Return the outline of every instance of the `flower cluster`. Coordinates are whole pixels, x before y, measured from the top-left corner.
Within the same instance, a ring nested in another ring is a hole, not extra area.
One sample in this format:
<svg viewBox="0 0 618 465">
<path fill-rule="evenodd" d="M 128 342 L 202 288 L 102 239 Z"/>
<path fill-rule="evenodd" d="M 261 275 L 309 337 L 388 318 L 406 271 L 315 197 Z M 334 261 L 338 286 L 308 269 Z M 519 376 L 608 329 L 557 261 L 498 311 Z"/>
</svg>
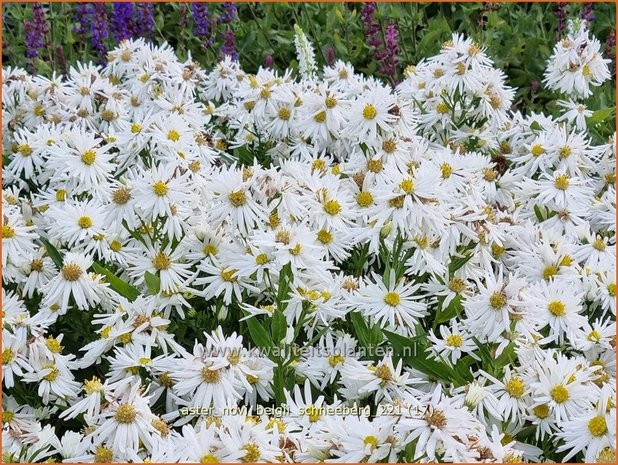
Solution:
<svg viewBox="0 0 618 465">
<path fill-rule="evenodd" d="M 21 69 L 3 69 L 3 196 L 2 200 L 3 332 L 3 459 L 8 461 L 255 462 L 404 462 L 615 461 L 615 145 L 561 115 L 525 114 L 511 110 L 514 92 L 480 45 L 458 34 L 443 45 L 440 53 L 406 69 L 406 79 L 394 88 L 339 61 L 317 72 L 308 38 L 297 32 L 303 75 L 262 69 L 251 75 L 228 57 L 208 72 L 191 61 L 180 62 L 171 47 L 126 40 L 110 53 L 106 67 L 78 63 L 65 78 L 33 76 Z"/>
<path fill-rule="evenodd" d="M 569 24 L 568 35 L 555 45 L 544 79 L 549 88 L 567 94 L 586 98 L 593 94 L 589 86 L 598 86 L 610 78 L 610 73 L 607 65 L 612 61 L 601 56 L 601 45 L 597 38 L 591 37 L 584 21 L 571 21 Z"/>
</svg>

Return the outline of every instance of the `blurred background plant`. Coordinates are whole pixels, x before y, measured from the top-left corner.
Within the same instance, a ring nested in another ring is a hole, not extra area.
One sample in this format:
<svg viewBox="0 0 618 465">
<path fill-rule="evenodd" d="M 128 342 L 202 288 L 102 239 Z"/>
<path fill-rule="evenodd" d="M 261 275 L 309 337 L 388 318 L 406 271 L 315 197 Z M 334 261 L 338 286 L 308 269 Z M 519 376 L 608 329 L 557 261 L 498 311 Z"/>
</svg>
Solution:
<svg viewBox="0 0 618 465">
<path fill-rule="evenodd" d="M 542 74 L 553 45 L 562 34 L 569 18 L 581 17 L 589 21 L 591 31 L 604 45 L 606 57 L 611 57 L 615 77 L 615 3 L 578 3 L 375 3 L 371 2 L 303 3 L 3 3 L 3 66 L 22 66 L 34 73 L 49 75 L 54 71 L 64 74 L 68 66 L 78 61 L 105 62 L 107 51 L 125 38 L 140 37 L 159 43 L 166 41 L 175 48 L 181 59 L 190 57 L 208 69 L 226 54 L 238 59 L 245 70 L 257 70 L 260 65 L 279 70 L 297 66 L 294 45 L 294 24 L 299 24 L 316 47 L 318 65 L 329 64 L 338 59 L 351 62 L 359 71 L 378 76 L 393 83 L 399 82 L 406 66 L 436 53 L 453 32 L 463 32 L 487 47 L 497 66 L 507 73 L 511 85 L 518 88 L 515 108 L 543 109 L 554 98 L 542 86 Z M 615 79 L 605 84 L 588 104 L 592 108 L 614 107 Z"/>
</svg>

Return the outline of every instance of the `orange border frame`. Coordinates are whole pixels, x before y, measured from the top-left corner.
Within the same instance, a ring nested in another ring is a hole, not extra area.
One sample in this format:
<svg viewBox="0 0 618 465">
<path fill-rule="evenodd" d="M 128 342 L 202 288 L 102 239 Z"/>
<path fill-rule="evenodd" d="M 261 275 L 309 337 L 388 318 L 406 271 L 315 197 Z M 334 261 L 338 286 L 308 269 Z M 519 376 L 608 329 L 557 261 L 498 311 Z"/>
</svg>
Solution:
<svg viewBox="0 0 618 465">
<path fill-rule="evenodd" d="M 425 2 L 413 0 L 404 0 L 400 3 L 478 3 L 478 0 L 460 0 L 455 2 L 447 0 L 430 0 Z M 557 3 L 551 0 L 539 0 L 535 2 L 528 0 L 524 1 L 510 0 L 499 0 L 495 3 Z M 338 0 L 312 0 L 308 1 L 298 0 L 288 0 L 289 3 L 342 3 Z M 36 3 L 35 0 L 0 0 L 0 7 L 5 3 Z M 143 0 L 144 3 L 174 3 L 178 0 Z M 44 3 L 83 3 L 77 0 L 62 1 L 58 0 L 49 0 Z M 600 0 L 592 0 L 592 3 L 614 3 L 617 14 L 618 12 L 618 0 L 611 2 Z M 253 3 L 282 3 L 276 0 L 258 0 Z M 3 19 L 0 14 L 0 48 L 2 45 L 2 31 Z M 221 3 L 214 0 L 199 0 L 194 3 Z M 91 0 L 91 3 L 113 3 L 109 0 Z M 114 0 L 118 3 L 136 3 L 132 0 Z M 233 3 L 250 3 L 249 1 L 243 0 L 232 0 Z M 584 3 L 584 2 L 573 0 L 568 0 L 563 3 Z M 0 463 L 2 463 L 2 444 L 0 441 Z M 379 3 L 396 3 L 385 0 L 375 0 Z M 150 462 L 156 465 L 168 465 L 168 463 L 158 463 Z M 2 374 L 0 371 L 0 390 L 2 385 Z M 618 96 L 618 79 L 616 82 L 616 93 Z M 618 133 L 618 117 L 616 119 L 616 130 Z M 618 115 L 618 102 L 616 102 L 616 114 Z M 355 3 L 365 3 L 365 0 L 360 1 L 356 0 Z M 0 416 L 2 412 L 2 404 L 0 401 Z M 0 202 L 0 216 L 2 213 L 2 205 Z M 0 54 L 0 68 L 2 65 L 2 58 Z M 2 187 L 2 181 L 0 175 L 0 190 Z M 0 351 L 2 351 L 2 342 L 0 339 Z M 2 298 L 0 293 L 0 308 L 2 303 Z M 615 275 L 618 281 L 618 269 Z M 2 91 L 0 87 L 0 99 L 2 95 Z M 618 339 L 618 328 L 616 334 L 616 339 Z M 614 143 L 618 146 L 618 141 L 615 140 Z M 2 316 L 0 314 L 0 324 L 2 320 Z M 568 462 L 568 464 L 575 464 L 575 462 Z M 0 272 L 1 274 L 2 268 L 0 263 Z M 465 462 L 458 465 L 469 464 Z M 0 254 L 2 247 L 0 243 Z M 616 218 L 618 223 L 618 213 Z M 122 462 L 113 462 L 116 463 L 124 463 Z M 345 465 L 353 465 L 351 464 L 342 464 Z"/>
</svg>

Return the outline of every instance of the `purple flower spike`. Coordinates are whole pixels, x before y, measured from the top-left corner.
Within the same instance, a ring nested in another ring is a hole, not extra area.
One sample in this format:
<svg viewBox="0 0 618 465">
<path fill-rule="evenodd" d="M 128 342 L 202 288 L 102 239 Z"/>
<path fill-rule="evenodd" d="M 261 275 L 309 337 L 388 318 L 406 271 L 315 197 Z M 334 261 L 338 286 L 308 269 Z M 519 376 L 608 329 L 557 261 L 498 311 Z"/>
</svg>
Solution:
<svg viewBox="0 0 618 465">
<path fill-rule="evenodd" d="M 333 48 L 331 47 L 327 48 L 326 59 L 328 65 L 332 65 L 335 61 L 335 53 Z"/>
<path fill-rule="evenodd" d="M 92 14 L 91 6 L 86 3 L 77 3 L 73 15 L 74 21 L 78 24 L 73 28 L 73 32 L 78 35 L 84 37 L 89 33 L 91 29 Z"/>
<path fill-rule="evenodd" d="M 154 32 L 154 20 L 153 3 L 138 3 L 137 6 L 137 19 L 136 24 L 137 34 L 142 37 L 149 39 L 152 39 Z"/>
<path fill-rule="evenodd" d="M 224 43 L 221 48 L 221 53 L 225 56 L 230 56 L 234 61 L 238 60 L 239 55 L 235 47 L 235 34 L 231 29 L 227 29 L 224 34 Z"/>
<path fill-rule="evenodd" d="M 203 47 L 205 47 L 211 44 L 213 40 L 211 36 L 211 24 L 210 13 L 207 6 L 202 3 L 192 3 L 191 7 L 194 23 L 194 35 L 199 38 Z"/>
<path fill-rule="evenodd" d="M 273 67 L 273 60 L 274 62 L 272 55 L 269 55 L 265 58 L 264 63 L 264 67 L 268 69 L 272 69 Z"/>
<path fill-rule="evenodd" d="M 135 24 L 133 19 L 134 9 L 132 3 L 113 3 L 112 31 L 115 39 L 119 42 L 133 37 L 135 29 Z"/>
<path fill-rule="evenodd" d="M 559 37 L 561 37 L 563 31 L 566 27 L 566 20 L 568 15 L 567 10 L 567 2 L 560 2 L 556 4 L 555 11 L 555 15 L 558 21 L 556 31 Z"/>
<path fill-rule="evenodd" d="M 31 20 L 25 22 L 26 44 L 26 58 L 37 58 L 39 55 L 39 49 L 45 45 L 45 37 L 49 31 L 49 25 L 45 15 L 45 11 L 40 3 L 34 3 L 32 9 L 32 16 Z"/>
<path fill-rule="evenodd" d="M 237 11 L 235 4 L 232 2 L 223 2 L 222 5 L 222 12 L 219 19 L 220 23 L 225 24 L 233 22 L 236 19 Z"/>
<path fill-rule="evenodd" d="M 582 11 L 580 17 L 589 23 L 591 23 L 595 20 L 594 9 L 594 4 L 591 2 L 588 2 L 584 3 Z"/>
<path fill-rule="evenodd" d="M 107 62 L 107 47 L 105 43 L 109 36 L 108 24 L 107 7 L 105 3 L 95 3 L 93 6 L 93 19 L 91 24 L 92 42 L 93 47 L 96 51 L 99 57 L 101 64 L 105 65 Z"/>
</svg>

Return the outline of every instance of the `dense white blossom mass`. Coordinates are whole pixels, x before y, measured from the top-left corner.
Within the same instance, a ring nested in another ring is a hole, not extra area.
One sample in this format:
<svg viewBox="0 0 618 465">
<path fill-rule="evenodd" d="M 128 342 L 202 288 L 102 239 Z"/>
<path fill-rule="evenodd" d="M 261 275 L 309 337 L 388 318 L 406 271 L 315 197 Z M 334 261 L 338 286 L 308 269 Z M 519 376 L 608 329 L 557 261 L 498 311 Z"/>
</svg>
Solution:
<svg viewBox="0 0 618 465">
<path fill-rule="evenodd" d="M 190 61 L 180 62 L 171 47 L 127 40 L 111 53 L 106 67 L 78 63 L 66 77 L 33 76 L 21 69 L 2 70 L 3 185 L 2 208 L 3 328 L 3 459 L 12 461 L 303 462 L 418 461 L 422 462 L 615 461 L 615 140 L 602 140 L 588 128 L 589 111 L 579 100 L 609 77 L 607 62 L 583 26 L 556 45 L 546 73 L 547 85 L 564 93 L 559 115 L 512 111 L 514 92 L 480 45 L 458 34 L 444 44 L 440 53 L 406 69 L 406 79 L 394 88 L 340 61 L 319 71 L 307 63 L 302 76 L 263 69 L 252 75 L 227 58 L 208 73 Z M 310 55 L 311 45 L 303 34 L 301 47 Z"/>
</svg>

